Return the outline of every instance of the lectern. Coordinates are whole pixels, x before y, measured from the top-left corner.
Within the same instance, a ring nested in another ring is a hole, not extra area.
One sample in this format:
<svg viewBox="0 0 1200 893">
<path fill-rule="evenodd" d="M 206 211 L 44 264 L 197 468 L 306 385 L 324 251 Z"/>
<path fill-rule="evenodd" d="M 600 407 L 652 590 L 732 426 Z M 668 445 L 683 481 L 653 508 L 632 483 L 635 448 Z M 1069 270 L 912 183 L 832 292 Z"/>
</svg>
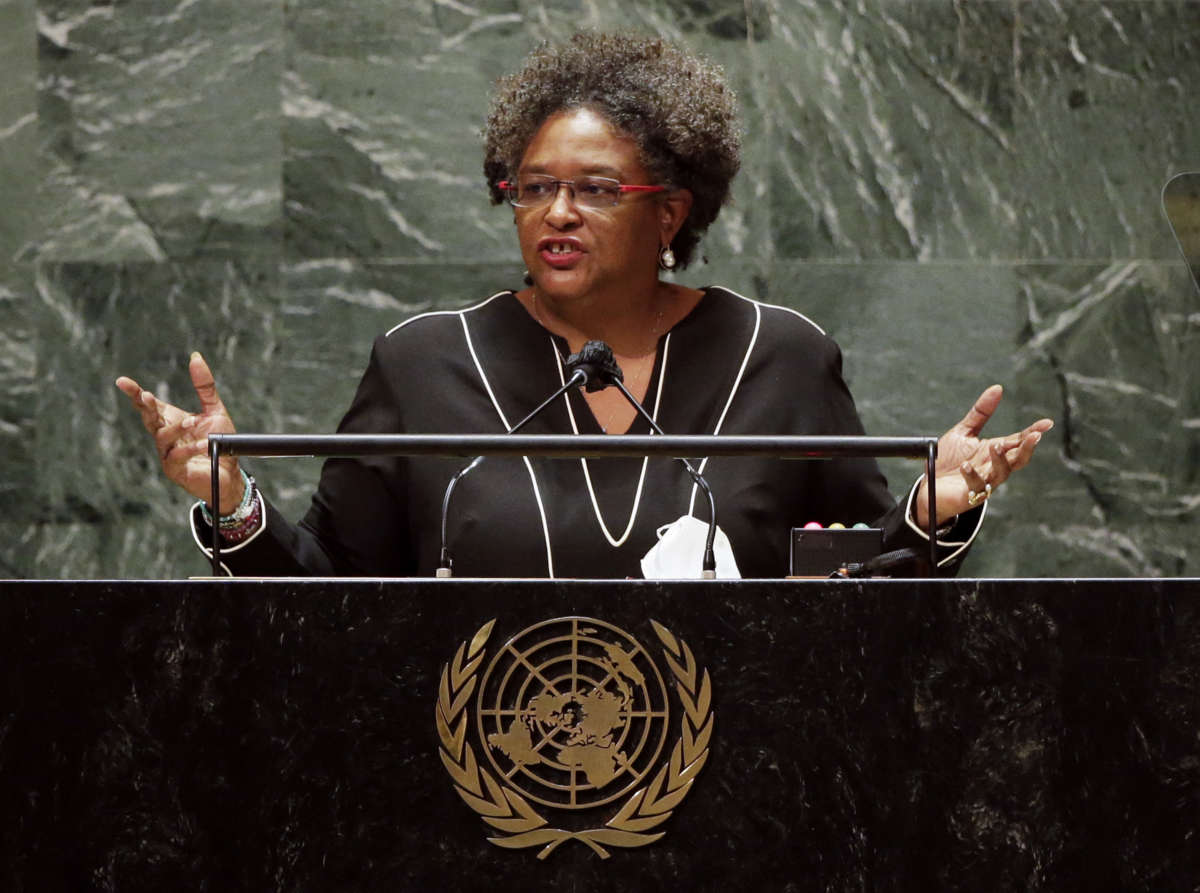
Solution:
<svg viewBox="0 0 1200 893">
<path fill-rule="evenodd" d="M 756 890 L 1067 889 L 1191 890 L 1200 879 L 1200 585 L 1194 580 L 959 580 L 701 582 L 462 580 L 299 580 L 8 582 L 0 595 L 0 888 L 8 890 Z"/>
</svg>

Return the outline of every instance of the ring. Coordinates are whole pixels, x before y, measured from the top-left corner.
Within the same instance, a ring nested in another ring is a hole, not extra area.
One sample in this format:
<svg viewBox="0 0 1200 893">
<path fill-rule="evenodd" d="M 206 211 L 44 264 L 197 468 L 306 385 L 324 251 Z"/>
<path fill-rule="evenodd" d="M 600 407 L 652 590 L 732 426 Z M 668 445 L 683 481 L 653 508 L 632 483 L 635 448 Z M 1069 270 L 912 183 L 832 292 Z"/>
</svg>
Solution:
<svg viewBox="0 0 1200 893">
<path fill-rule="evenodd" d="M 967 501 L 970 507 L 974 507 L 988 498 L 991 494 L 993 489 L 991 483 L 985 484 L 985 491 L 978 493 L 972 489 L 968 491 Z"/>
</svg>

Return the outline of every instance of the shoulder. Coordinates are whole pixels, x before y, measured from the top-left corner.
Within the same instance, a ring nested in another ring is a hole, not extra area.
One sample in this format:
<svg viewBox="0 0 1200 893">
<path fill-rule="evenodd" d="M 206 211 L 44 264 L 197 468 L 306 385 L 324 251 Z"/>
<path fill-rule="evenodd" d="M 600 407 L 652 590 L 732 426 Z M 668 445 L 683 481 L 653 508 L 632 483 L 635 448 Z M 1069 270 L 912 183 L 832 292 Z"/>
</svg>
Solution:
<svg viewBox="0 0 1200 893">
<path fill-rule="evenodd" d="M 398 323 L 381 336 L 385 339 L 422 339 L 448 332 L 461 332 L 465 321 L 474 317 L 484 317 L 497 309 L 504 303 L 504 299 L 512 296 L 513 292 L 505 290 L 494 294 L 483 301 L 468 307 L 457 309 L 429 311 L 409 318 Z"/>
<path fill-rule="evenodd" d="M 792 308 L 751 299 L 724 287 L 712 286 L 706 290 L 705 302 L 711 302 L 715 317 L 722 318 L 722 328 L 728 330 L 733 326 L 740 328 L 748 327 L 753 331 L 754 351 L 761 357 L 810 356 L 814 353 L 829 355 L 838 351 L 836 343 L 814 320 L 799 311 Z"/>
<path fill-rule="evenodd" d="M 705 302 L 721 315 L 752 320 L 772 330 L 782 330 L 785 334 L 826 337 L 825 331 L 812 319 L 799 311 L 792 308 L 751 299 L 723 286 L 711 286 L 705 289 Z"/>
<path fill-rule="evenodd" d="M 472 329 L 500 313 L 512 295 L 512 291 L 501 291 L 476 304 L 460 309 L 438 310 L 421 313 L 400 322 L 376 338 L 374 352 L 377 358 L 384 360 L 401 357 L 451 356 L 468 349 Z"/>
<path fill-rule="evenodd" d="M 723 305 L 733 311 L 757 316 L 770 322 L 773 326 L 781 325 L 792 330 L 825 335 L 825 331 L 812 319 L 799 311 L 792 308 L 751 299 L 723 286 L 711 286 L 705 290 L 708 298 Z"/>
</svg>

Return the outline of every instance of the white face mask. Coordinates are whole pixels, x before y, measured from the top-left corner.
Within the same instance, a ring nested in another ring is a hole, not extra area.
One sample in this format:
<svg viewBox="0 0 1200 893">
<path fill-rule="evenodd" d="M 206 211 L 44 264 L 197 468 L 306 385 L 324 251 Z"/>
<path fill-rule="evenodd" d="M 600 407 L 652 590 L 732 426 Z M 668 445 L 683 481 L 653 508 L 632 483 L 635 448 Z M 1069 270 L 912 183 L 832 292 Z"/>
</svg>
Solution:
<svg viewBox="0 0 1200 893">
<path fill-rule="evenodd" d="M 672 523 L 659 528 L 658 533 L 659 540 L 640 561 L 645 579 L 700 579 L 702 574 L 704 547 L 709 525 L 690 515 L 684 515 Z M 718 579 L 741 579 L 728 537 L 718 526 L 714 543 Z"/>
</svg>

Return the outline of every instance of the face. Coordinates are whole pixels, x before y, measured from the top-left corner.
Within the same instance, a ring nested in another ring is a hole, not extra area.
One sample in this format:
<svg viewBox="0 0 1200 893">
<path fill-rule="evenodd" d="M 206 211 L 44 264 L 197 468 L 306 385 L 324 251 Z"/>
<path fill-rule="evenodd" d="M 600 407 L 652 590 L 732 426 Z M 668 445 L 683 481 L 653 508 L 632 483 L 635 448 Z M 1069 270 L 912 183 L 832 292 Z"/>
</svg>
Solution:
<svg viewBox="0 0 1200 893">
<path fill-rule="evenodd" d="M 541 295 L 560 300 L 624 291 L 657 278 L 657 260 L 660 249 L 675 235 L 690 206 L 690 195 L 683 190 L 672 193 L 623 193 L 615 207 L 600 209 L 580 209 L 572 202 L 570 190 L 561 187 L 552 202 L 540 208 L 513 208 L 523 257 Z M 544 174 L 566 181 L 589 175 L 607 177 L 629 185 L 656 185 L 640 161 L 636 141 L 613 128 L 602 116 L 585 108 L 552 115 L 538 130 L 523 155 L 518 174 Z"/>
</svg>

